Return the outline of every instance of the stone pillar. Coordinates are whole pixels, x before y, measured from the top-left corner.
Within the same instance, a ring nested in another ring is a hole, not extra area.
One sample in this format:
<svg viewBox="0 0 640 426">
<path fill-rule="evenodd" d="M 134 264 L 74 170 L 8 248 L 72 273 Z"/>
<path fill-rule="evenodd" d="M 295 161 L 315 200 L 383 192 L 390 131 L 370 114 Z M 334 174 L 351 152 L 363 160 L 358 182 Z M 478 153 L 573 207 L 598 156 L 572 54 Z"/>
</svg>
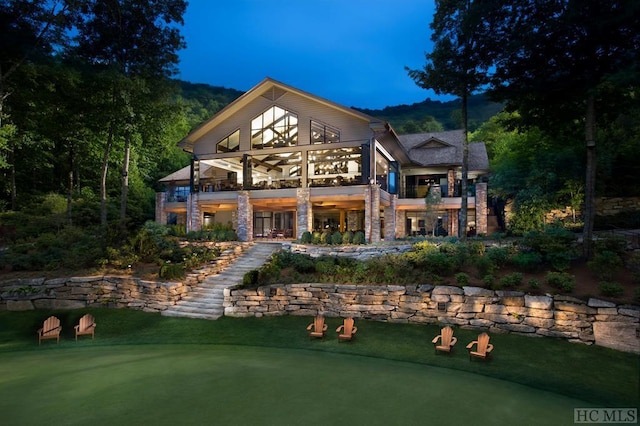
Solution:
<svg viewBox="0 0 640 426">
<path fill-rule="evenodd" d="M 395 210 L 395 238 L 403 238 L 407 235 L 406 222 L 406 214 L 404 210 Z"/>
<path fill-rule="evenodd" d="M 368 242 L 377 242 L 381 241 L 380 224 L 380 187 L 376 184 L 370 184 L 365 192 L 365 237 Z"/>
<path fill-rule="evenodd" d="M 359 231 L 357 230 L 361 229 L 360 222 L 360 217 L 361 217 L 358 211 L 353 211 L 351 210 L 347 212 L 347 230 L 354 232 Z"/>
<path fill-rule="evenodd" d="M 167 224 L 167 215 L 165 211 L 164 212 L 166 200 L 166 192 L 156 192 L 155 211 L 155 221 L 160 224 L 165 225 Z"/>
<path fill-rule="evenodd" d="M 310 188 L 297 188 L 296 192 L 297 202 L 297 210 L 296 215 L 297 215 L 296 238 L 300 239 L 305 231 L 312 231 L 313 216 L 312 205 L 310 201 Z"/>
<path fill-rule="evenodd" d="M 237 218 L 238 224 L 236 231 L 239 240 L 245 242 L 251 241 L 253 237 L 253 210 L 248 191 L 238 191 L 238 201 Z"/>
<path fill-rule="evenodd" d="M 234 230 L 237 230 L 238 228 L 238 212 L 239 211 L 235 210 L 231 212 L 232 218 L 232 226 Z"/>
<path fill-rule="evenodd" d="M 488 212 L 487 207 L 487 183 L 477 183 L 475 187 L 475 203 L 476 225 L 476 233 L 479 234 L 486 235 L 488 230 L 488 225 L 487 216 Z"/>
<path fill-rule="evenodd" d="M 187 232 L 192 231 L 196 231 L 201 230 L 202 226 L 202 214 L 200 210 L 199 201 L 199 192 L 193 192 L 188 195 L 187 202 L 187 209 L 186 228 Z"/>
<path fill-rule="evenodd" d="M 453 169 L 449 169 L 447 175 L 447 196 L 449 197 L 453 197 L 455 193 L 455 170 Z"/>
<path fill-rule="evenodd" d="M 449 236 L 456 237 L 458 236 L 458 214 L 459 210 L 455 209 L 448 209 L 447 212 L 448 219 L 447 230 Z"/>
<path fill-rule="evenodd" d="M 385 241 L 392 241 L 396 239 L 396 218 L 397 194 L 391 194 L 390 202 L 390 206 L 384 208 L 384 237 Z"/>
</svg>

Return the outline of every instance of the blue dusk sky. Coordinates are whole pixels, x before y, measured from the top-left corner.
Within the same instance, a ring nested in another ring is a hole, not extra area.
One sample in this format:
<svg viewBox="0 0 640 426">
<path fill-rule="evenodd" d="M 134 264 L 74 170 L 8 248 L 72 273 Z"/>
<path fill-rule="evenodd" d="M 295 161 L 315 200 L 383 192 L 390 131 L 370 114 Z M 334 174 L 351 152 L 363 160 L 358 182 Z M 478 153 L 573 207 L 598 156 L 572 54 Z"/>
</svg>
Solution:
<svg viewBox="0 0 640 426">
<path fill-rule="evenodd" d="M 404 67 L 421 68 L 425 63 L 424 54 L 431 49 L 429 24 L 432 20 L 435 6 L 433 0 L 190 0 L 184 19 L 183 34 L 188 47 L 181 51 L 178 78 L 195 83 L 203 83 L 246 91 L 268 77 L 346 106 L 376 109 L 390 106 L 420 102 L 427 98 L 439 99 L 433 92 L 420 88 L 408 76 Z"/>
</svg>

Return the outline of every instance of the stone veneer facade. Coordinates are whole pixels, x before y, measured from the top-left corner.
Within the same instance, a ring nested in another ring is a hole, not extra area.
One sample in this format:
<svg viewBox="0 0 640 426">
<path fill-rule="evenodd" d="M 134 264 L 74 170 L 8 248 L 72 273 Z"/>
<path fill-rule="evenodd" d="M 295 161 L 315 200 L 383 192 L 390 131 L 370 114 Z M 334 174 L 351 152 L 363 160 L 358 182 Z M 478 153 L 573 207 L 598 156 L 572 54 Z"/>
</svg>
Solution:
<svg viewBox="0 0 640 426">
<path fill-rule="evenodd" d="M 357 285 L 309 284 L 270 285 L 254 289 L 226 289 L 224 301 L 225 315 L 235 317 L 293 315 L 311 316 L 321 314 L 330 317 L 352 317 L 379 321 L 449 325 L 471 328 L 485 329 L 491 332 L 508 332 L 534 336 L 546 336 L 566 339 L 573 342 L 595 344 L 629 352 L 640 353 L 640 341 L 638 337 L 640 316 L 640 307 L 631 305 L 620 305 L 597 299 L 591 299 L 587 302 L 568 296 L 552 295 L 535 296 L 515 291 L 496 291 L 473 287 L 439 286 Z"/>
</svg>

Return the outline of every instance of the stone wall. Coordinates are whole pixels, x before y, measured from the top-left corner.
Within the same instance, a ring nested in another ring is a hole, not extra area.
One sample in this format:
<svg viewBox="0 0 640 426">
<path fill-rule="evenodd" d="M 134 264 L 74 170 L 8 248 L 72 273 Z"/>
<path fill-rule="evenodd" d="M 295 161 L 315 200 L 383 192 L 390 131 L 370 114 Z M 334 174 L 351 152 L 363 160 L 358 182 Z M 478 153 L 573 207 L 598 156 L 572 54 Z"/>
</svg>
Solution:
<svg viewBox="0 0 640 426">
<path fill-rule="evenodd" d="M 398 254 L 410 251 L 412 248 L 412 244 L 389 244 L 379 243 L 372 245 L 339 245 L 333 246 L 309 245 L 293 243 L 285 243 L 282 247 L 294 253 L 305 254 L 315 258 L 325 256 L 349 257 L 359 260 L 366 260 L 374 257 L 378 257 L 390 254 Z"/>
<path fill-rule="evenodd" d="M 473 287 L 437 286 L 407 286 L 385 285 L 378 286 L 318 284 L 291 284 L 262 287 L 255 289 L 225 289 L 225 315 L 233 317 L 291 315 L 315 315 L 319 313 L 329 317 L 349 317 L 392 322 L 457 325 L 461 327 L 485 329 L 491 332 L 508 332 L 536 336 L 546 336 L 566 339 L 570 341 L 600 345 L 630 352 L 640 353 L 640 341 L 638 337 L 640 316 L 640 306 L 620 305 L 592 298 L 587 302 L 568 296 L 534 296 L 514 291 L 496 291 Z"/>
<path fill-rule="evenodd" d="M 15 311 L 39 309 L 79 309 L 90 307 L 132 308 L 149 312 L 160 312 L 173 305 L 208 276 L 215 274 L 222 270 L 252 244 L 232 242 L 228 243 L 202 243 L 208 246 L 216 246 L 222 250 L 221 255 L 213 261 L 199 269 L 190 272 L 182 282 L 163 282 L 149 281 L 127 276 L 107 276 L 75 277 L 48 279 L 43 278 L 27 279 L 18 279 L 0 282 L 0 310 L 10 310 Z"/>
</svg>

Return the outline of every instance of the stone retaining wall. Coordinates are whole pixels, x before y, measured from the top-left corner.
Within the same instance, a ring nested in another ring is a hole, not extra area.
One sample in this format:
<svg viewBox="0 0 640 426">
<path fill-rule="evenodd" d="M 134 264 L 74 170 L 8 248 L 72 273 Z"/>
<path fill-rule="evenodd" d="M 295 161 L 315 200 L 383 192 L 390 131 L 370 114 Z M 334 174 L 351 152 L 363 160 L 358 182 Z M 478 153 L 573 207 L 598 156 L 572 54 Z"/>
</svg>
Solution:
<svg viewBox="0 0 640 426">
<path fill-rule="evenodd" d="M 371 258 L 402 253 L 412 250 L 412 244 L 397 244 L 349 245 L 345 245 L 327 246 L 321 245 L 290 243 L 282 246 L 294 253 L 305 254 L 315 258 L 323 256 L 344 257 L 348 257 L 360 260 L 366 260 Z"/>
<path fill-rule="evenodd" d="M 173 305 L 208 276 L 219 272 L 243 252 L 251 243 L 206 243 L 209 245 L 219 247 L 222 251 L 220 256 L 205 266 L 188 274 L 183 282 L 164 282 L 148 281 L 133 277 L 123 276 L 101 276 L 46 279 L 42 278 L 13 280 L 0 282 L 0 310 L 10 310 L 15 311 L 39 309 L 79 309 L 87 307 L 104 307 L 129 308 L 152 312 L 160 312 Z"/>
<path fill-rule="evenodd" d="M 297 315 L 313 316 L 319 313 L 329 317 L 349 317 L 392 322 L 457 325 L 461 327 L 486 329 L 490 332 L 508 332 L 536 336 L 545 336 L 561 338 L 571 341 L 599 345 L 630 352 L 640 353 L 639 325 L 640 319 L 640 306 L 620 305 L 592 298 L 587 302 L 568 296 L 534 296 L 515 291 L 494 291 L 476 287 L 434 286 L 429 285 L 415 286 L 377 285 L 290 284 L 268 286 L 255 289 L 225 289 L 225 316 L 240 317 L 254 316 Z"/>
</svg>

